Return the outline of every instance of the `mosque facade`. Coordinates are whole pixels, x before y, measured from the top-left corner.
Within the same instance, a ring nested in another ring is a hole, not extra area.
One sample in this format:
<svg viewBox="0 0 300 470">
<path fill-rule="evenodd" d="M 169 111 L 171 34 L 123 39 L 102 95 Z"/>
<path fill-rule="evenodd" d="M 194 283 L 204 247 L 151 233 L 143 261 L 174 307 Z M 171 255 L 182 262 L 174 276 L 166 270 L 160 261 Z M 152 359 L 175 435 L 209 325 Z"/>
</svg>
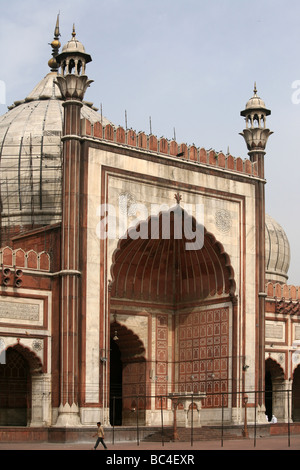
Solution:
<svg viewBox="0 0 300 470">
<path fill-rule="evenodd" d="M 150 426 L 172 425 L 176 409 L 178 426 L 195 426 L 243 423 L 247 405 L 249 419 L 264 424 L 275 414 L 279 422 L 300 421 L 300 288 L 288 284 L 290 249 L 287 237 L 281 226 L 265 212 L 265 184 L 264 163 L 267 141 L 272 132 L 266 127 L 269 111 L 255 89 L 241 114 L 246 124 L 241 134 L 245 141 L 248 157 L 243 159 L 116 126 L 83 98 L 92 81 L 86 75 L 91 58 L 73 30 L 71 39 L 61 48 L 58 22 L 54 34 L 50 71 L 24 100 L 15 102 L 0 119 L 1 210 L 0 227 L 0 358 L 0 426 L 61 427 L 91 426 L 100 421 L 106 426 L 139 424 Z"/>
</svg>

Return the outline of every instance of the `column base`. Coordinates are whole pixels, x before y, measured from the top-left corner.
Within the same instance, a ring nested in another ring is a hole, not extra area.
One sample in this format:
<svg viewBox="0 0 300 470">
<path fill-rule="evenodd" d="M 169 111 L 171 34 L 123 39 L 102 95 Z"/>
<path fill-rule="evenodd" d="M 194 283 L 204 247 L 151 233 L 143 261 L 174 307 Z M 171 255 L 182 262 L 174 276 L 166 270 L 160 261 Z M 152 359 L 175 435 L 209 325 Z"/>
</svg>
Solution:
<svg viewBox="0 0 300 470">
<path fill-rule="evenodd" d="M 79 426 L 82 424 L 81 423 L 78 406 L 74 404 L 71 406 L 68 404 L 64 405 L 60 405 L 60 406 L 58 410 L 58 417 L 55 426 L 62 427 L 68 427 Z"/>
</svg>

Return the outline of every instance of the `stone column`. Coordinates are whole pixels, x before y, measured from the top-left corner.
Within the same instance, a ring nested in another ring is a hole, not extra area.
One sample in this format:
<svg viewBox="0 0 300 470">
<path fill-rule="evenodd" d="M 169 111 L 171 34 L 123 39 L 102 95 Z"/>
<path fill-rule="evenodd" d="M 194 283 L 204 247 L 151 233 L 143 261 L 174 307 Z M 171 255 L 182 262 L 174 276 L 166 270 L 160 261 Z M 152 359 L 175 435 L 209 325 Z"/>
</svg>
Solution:
<svg viewBox="0 0 300 470">
<path fill-rule="evenodd" d="M 84 66 L 80 70 L 76 65 L 72 70 L 68 67 L 62 67 L 64 75 L 58 75 L 56 82 L 61 92 L 64 102 L 63 157 L 62 223 L 61 240 L 61 302 L 60 335 L 61 339 L 60 348 L 60 402 L 58 419 L 56 425 L 61 426 L 72 426 L 80 424 L 79 403 L 79 335 L 78 326 L 80 311 L 80 211 L 80 178 L 81 156 L 81 133 L 80 126 L 82 101 L 86 90 L 92 81 L 85 75 L 79 75 L 85 68 L 85 63 L 91 60 L 89 56 L 83 52 L 84 48 L 75 38 L 75 32 L 73 32 L 73 38 L 64 49 L 66 51 L 56 57 L 58 64 L 71 62 L 77 65 L 79 57 Z"/>
<path fill-rule="evenodd" d="M 270 115 L 271 111 L 267 109 L 264 102 L 257 94 L 256 83 L 253 96 L 246 104 L 245 110 L 241 111 L 241 116 L 245 117 L 246 127 L 241 134 L 243 137 L 247 146 L 249 158 L 256 167 L 257 171 L 257 179 L 255 187 L 255 196 L 256 252 L 256 290 L 257 294 L 256 305 L 256 345 L 255 362 L 256 366 L 255 375 L 255 388 L 260 391 L 264 390 L 265 372 L 265 289 L 265 187 L 264 166 L 265 150 L 268 139 L 272 132 L 266 126 L 266 116 Z M 264 400 L 262 392 L 258 397 L 258 405 L 262 405 Z"/>
</svg>

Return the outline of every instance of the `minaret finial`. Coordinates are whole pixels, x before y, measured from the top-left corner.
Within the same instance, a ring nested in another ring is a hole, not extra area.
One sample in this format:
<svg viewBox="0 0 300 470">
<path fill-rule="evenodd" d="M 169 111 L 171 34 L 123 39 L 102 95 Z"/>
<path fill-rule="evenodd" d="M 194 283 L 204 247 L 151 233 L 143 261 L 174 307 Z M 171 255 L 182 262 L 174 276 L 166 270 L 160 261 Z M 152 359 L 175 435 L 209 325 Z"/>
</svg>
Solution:
<svg viewBox="0 0 300 470">
<path fill-rule="evenodd" d="M 58 65 L 56 61 L 56 58 L 59 52 L 59 47 L 60 49 L 61 44 L 59 40 L 60 33 L 59 26 L 59 15 L 58 13 L 54 32 L 54 38 L 50 45 L 52 46 L 52 57 L 48 62 L 48 64 L 52 72 L 56 72 L 58 69 Z"/>
<path fill-rule="evenodd" d="M 58 13 L 57 18 L 56 24 L 54 32 L 54 37 L 57 38 L 60 36 L 59 23 L 59 17 L 60 13 Z"/>
<path fill-rule="evenodd" d="M 257 93 L 256 80 L 254 83 L 254 94 L 256 97 Z"/>
<path fill-rule="evenodd" d="M 73 23 L 72 37 L 75 38 L 76 34 L 75 28 L 75 24 Z"/>
</svg>

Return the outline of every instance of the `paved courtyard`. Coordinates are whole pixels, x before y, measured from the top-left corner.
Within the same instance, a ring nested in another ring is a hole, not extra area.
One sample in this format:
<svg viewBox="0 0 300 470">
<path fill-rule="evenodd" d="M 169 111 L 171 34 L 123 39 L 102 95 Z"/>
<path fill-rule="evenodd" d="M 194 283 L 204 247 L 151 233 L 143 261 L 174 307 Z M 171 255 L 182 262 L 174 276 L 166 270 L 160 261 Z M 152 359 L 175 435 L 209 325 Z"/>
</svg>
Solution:
<svg viewBox="0 0 300 470">
<path fill-rule="evenodd" d="M 153 451 L 162 452 L 187 451 L 194 452 L 208 450 L 219 451 L 262 450 L 271 451 L 280 450 L 284 451 L 291 450 L 296 450 L 300 451 L 300 435 L 291 435 L 289 439 L 288 436 L 277 436 L 257 438 L 255 442 L 252 438 L 246 439 L 228 440 L 224 440 L 223 443 L 219 440 L 215 441 L 195 441 L 192 446 L 190 442 L 174 442 L 156 443 L 140 442 L 139 444 L 135 441 L 122 443 L 118 442 L 114 444 L 107 442 L 108 449 L 107 456 L 113 452 L 132 451 Z M 15 442 L 0 442 L 0 451 L 5 450 L 32 450 L 44 450 L 48 451 L 53 450 L 92 450 L 94 440 L 92 437 L 90 442 L 65 443 Z M 100 443 L 97 452 L 103 452 L 104 450 Z"/>
</svg>

